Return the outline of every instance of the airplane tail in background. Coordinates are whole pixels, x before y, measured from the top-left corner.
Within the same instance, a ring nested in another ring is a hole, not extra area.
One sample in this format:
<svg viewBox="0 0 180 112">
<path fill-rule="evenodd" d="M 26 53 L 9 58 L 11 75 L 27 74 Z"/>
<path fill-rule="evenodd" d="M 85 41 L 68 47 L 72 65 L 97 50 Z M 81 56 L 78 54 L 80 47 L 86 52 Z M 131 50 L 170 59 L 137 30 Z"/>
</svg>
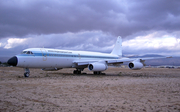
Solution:
<svg viewBox="0 0 180 112">
<path fill-rule="evenodd" d="M 113 49 L 111 53 L 111 54 L 118 55 L 120 57 L 122 57 L 122 40 L 121 36 L 118 36 L 117 40 Z"/>
</svg>

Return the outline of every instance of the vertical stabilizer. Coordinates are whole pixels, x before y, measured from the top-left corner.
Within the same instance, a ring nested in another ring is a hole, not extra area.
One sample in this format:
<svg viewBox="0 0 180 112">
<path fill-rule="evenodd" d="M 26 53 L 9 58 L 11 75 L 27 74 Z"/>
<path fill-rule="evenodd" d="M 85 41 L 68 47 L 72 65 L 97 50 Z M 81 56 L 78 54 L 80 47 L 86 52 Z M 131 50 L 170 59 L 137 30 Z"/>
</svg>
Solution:
<svg viewBox="0 0 180 112">
<path fill-rule="evenodd" d="M 111 53 L 111 54 L 118 55 L 120 57 L 122 57 L 122 40 L 121 36 L 118 36 L 117 40 L 113 49 Z"/>
</svg>

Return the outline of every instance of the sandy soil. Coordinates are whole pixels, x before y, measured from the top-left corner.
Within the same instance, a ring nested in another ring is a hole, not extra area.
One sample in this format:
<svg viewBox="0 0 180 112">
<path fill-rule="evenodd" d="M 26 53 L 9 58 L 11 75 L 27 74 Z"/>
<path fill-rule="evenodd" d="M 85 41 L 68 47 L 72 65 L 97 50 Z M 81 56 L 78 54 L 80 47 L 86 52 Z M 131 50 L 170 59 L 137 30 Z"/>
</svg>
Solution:
<svg viewBox="0 0 180 112">
<path fill-rule="evenodd" d="M 24 78 L 23 75 L 24 72 L 22 68 L 6 67 L 0 67 L 0 111 L 19 111 L 23 112 L 28 111 L 53 111 L 57 112 L 58 111 L 65 112 L 69 111 L 82 112 L 80 111 L 89 112 L 110 112 L 123 111 L 152 112 L 180 112 L 180 69 L 154 68 L 144 68 L 140 70 L 131 70 L 124 68 L 109 68 L 106 72 L 105 70 L 106 75 L 94 75 L 86 69 L 85 72 L 88 74 L 74 75 L 72 73 L 74 69 L 65 69 L 58 71 L 45 72 L 38 69 L 31 69 L 31 74 L 29 78 Z"/>
</svg>

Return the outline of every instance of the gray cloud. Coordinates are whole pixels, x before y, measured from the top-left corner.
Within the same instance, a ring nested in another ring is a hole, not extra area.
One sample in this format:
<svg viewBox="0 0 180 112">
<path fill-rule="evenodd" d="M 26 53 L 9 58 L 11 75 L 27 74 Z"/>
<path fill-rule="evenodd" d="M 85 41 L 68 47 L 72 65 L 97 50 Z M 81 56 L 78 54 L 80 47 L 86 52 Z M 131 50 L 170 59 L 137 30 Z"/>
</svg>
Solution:
<svg viewBox="0 0 180 112">
<path fill-rule="evenodd" d="M 172 31 L 180 29 L 179 23 L 180 15 L 180 1 L 175 0 L 171 1 L 160 0 L 142 1 L 137 0 L 131 1 L 127 0 L 115 1 L 117 0 L 105 1 L 88 0 L 86 1 L 82 0 L 70 1 L 58 1 L 54 0 L 50 1 L 38 0 L 29 0 L 25 1 L 21 0 L 9 0 L 5 1 L 0 1 L 0 14 L 2 18 L 0 20 L 1 23 L 0 28 L 0 38 L 15 35 L 21 37 L 25 35 L 32 34 L 47 34 L 56 33 L 77 32 L 85 30 L 91 31 L 94 30 L 100 30 L 104 32 L 108 32 L 116 36 L 121 34 L 124 37 L 140 31 L 159 30 L 163 30 Z"/>
<path fill-rule="evenodd" d="M 146 35 L 150 34 L 154 32 L 159 32 L 154 38 L 163 36 L 162 32 L 166 34 L 170 34 L 179 39 L 180 23 L 180 7 L 180 1 L 176 0 L 151 0 L 147 1 L 139 0 L 108 0 L 102 1 L 98 0 L 60 0 L 62 1 L 54 0 L 0 0 L 0 44 L 2 39 L 15 38 L 26 38 L 31 39 L 25 45 L 21 46 L 16 46 L 10 50 L 17 49 L 21 50 L 28 47 L 47 47 L 54 48 L 86 50 L 94 51 L 98 51 L 105 50 L 105 52 L 111 52 L 112 45 L 115 41 L 117 36 L 122 36 L 124 40 L 128 40 L 134 38 L 138 36 Z M 134 53 L 147 51 L 152 53 L 152 50 L 150 49 L 145 51 L 141 50 L 132 50 Z M 157 49 L 158 50 L 153 52 L 167 52 L 167 49 Z M 129 53 L 130 49 L 125 48 L 125 53 Z M 5 52 L 5 50 L 1 47 L 0 51 Z"/>
</svg>

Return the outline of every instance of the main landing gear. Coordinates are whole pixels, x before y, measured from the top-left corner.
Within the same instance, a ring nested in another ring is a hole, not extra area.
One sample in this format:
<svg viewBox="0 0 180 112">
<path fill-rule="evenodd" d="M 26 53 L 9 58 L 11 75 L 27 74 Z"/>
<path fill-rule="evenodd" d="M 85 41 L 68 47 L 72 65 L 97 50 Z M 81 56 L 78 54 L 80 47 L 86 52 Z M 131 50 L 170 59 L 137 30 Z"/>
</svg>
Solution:
<svg viewBox="0 0 180 112">
<path fill-rule="evenodd" d="M 81 74 L 81 71 L 85 70 L 83 69 L 77 69 L 73 71 L 73 74 Z"/>
<path fill-rule="evenodd" d="M 100 75 L 101 73 L 101 71 L 94 71 L 93 73 L 96 75 Z"/>
<path fill-rule="evenodd" d="M 73 74 L 81 74 L 81 71 L 85 70 L 83 69 L 77 69 L 73 71 Z M 99 75 L 103 72 L 99 71 L 94 71 L 93 74 L 98 75 Z"/>
<path fill-rule="evenodd" d="M 29 68 L 24 68 L 25 71 L 24 76 L 25 77 L 29 77 L 30 73 L 30 72 Z"/>
</svg>

